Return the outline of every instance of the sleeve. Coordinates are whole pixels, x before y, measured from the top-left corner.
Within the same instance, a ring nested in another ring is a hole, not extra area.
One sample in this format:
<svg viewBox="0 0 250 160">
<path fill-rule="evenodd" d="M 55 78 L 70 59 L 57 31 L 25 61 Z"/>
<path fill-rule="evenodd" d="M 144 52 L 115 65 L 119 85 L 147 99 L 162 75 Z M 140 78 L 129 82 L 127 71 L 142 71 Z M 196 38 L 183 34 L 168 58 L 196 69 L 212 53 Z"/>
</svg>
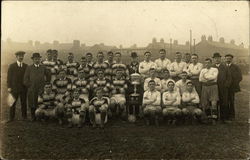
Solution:
<svg viewBox="0 0 250 160">
<path fill-rule="evenodd" d="M 225 85 L 226 87 L 230 87 L 230 86 L 232 82 L 232 75 L 228 67 L 225 67 L 226 77 L 225 76 L 226 80 Z"/>
<path fill-rule="evenodd" d="M 96 98 L 95 97 L 92 99 L 91 100 L 89 104 L 91 105 L 94 105 L 94 102 Z"/>
<path fill-rule="evenodd" d="M 76 83 L 77 80 L 74 80 L 72 84 L 72 89 L 73 89 L 77 88 Z"/>
<path fill-rule="evenodd" d="M 146 92 L 148 91 L 144 92 L 143 97 L 143 104 L 147 104 L 145 105 L 150 104 L 151 101 L 148 96 L 148 92 Z"/>
<path fill-rule="evenodd" d="M 189 102 L 190 101 L 190 97 L 188 96 L 189 95 L 184 92 L 182 95 L 182 101 L 185 102 Z"/>
<path fill-rule="evenodd" d="M 213 72 L 207 76 L 206 77 L 207 80 L 213 80 L 217 78 L 218 74 L 218 69 L 216 68 L 214 68 Z"/>
<path fill-rule="evenodd" d="M 203 68 L 203 64 L 200 63 L 198 66 L 198 69 L 197 70 L 193 70 L 191 73 L 194 75 L 199 75 L 201 71 Z"/>
<path fill-rule="evenodd" d="M 25 71 L 23 82 L 26 87 L 30 87 L 31 84 L 30 79 L 30 68 L 29 65 Z"/>
<path fill-rule="evenodd" d="M 193 102 L 191 103 L 199 104 L 200 101 L 198 93 L 195 91 L 195 99 L 191 101 Z"/>
<path fill-rule="evenodd" d="M 51 80 L 51 74 L 50 70 L 46 69 L 46 67 L 44 67 L 45 71 L 44 72 L 45 76 L 45 80 L 46 82 L 50 82 Z"/>
<path fill-rule="evenodd" d="M 8 70 L 7 77 L 7 86 L 8 88 L 12 88 L 12 83 L 11 82 L 13 78 L 12 75 L 13 77 L 13 71 L 12 67 L 13 69 L 12 65 L 10 65 Z"/>
<path fill-rule="evenodd" d="M 206 82 L 206 80 L 204 78 L 204 70 L 201 70 L 199 77 L 199 81 L 202 82 Z"/>
<path fill-rule="evenodd" d="M 180 105 L 181 99 L 181 97 L 179 93 L 177 91 L 176 97 L 176 101 L 172 104 L 175 106 Z"/>
<path fill-rule="evenodd" d="M 148 90 L 148 86 L 149 78 L 147 78 L 146 80 L 145 78 L 144 85 L 143 89 L 144 87 L 144 91 L 147 91 Z"/>
<path fill-rule="evenodd" d="M 162 100 L 164 105 L 170 105 L 172 101 L 167 99 L 167 92 L 164 92 L 162 96 Z"/>
<path fill-rule="evenodd" d="M 153 104 L 152 102 L 152 105 L 160 105 L 161 101 L 161 93 L 157 91 L 156 97 L 157 95 L 156 100 Z"/>
<path fill-rule="evenodd" d="M 158 62 L 160 60 L 156 59 L 154 63 L 156 64 L 156 70 L 159 71 L 161 70 L 161 67 Z"/>
<path fill-rule="evenodd" d="M 43 100 L 42 95 L 39 95 L 38 98 L 38 104 L 39 106 L 43 104 Z"/>
<path fill-rule="evenodd" d="M 161 87 L 162 88 L 160 79 L 157 79 L 156 82 L 156 90 L 161 91 Z"/>
<path fill-rule="evenodd" d="M 176 73 L 174 69 L 174 62 L 170 64 L 169 67 L 170 76 L 176 76 Z"/>
<path fill-rule="evenodd" d="M 143 62 L 140 62 L 139 67 L 139 73 L 144 74 L 148 71 L 147 70 L 145 67 Z"/>
<path fill-rule="evenodd" d="M 242 74 L 241 70 L 237 65 L 236 67 L 236 71 L 237 77 L 236 75 L 237 79 L 236 78 L 237 83 L 238 83 L 242 81 Z"/>
</svg>

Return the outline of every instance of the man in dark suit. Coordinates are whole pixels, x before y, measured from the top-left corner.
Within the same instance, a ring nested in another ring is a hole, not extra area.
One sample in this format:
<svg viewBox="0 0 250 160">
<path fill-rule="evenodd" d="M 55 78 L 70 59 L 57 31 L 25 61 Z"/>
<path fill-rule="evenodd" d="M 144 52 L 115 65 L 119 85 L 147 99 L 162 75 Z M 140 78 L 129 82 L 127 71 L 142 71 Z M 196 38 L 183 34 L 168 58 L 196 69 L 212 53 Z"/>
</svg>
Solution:
<svg viewBox="0 0 250 160">
<path fill-rule="evenodd" d="M 33 63 L 32 65 L 28 66 L 25 72 L 24 79 L 24 83 L 26 87 L 27 85 L 28 91 L 28 103 L 29 107 L 31 110 L 31 121 L 35 121 L 36 120 L 35 115 L 35 111 L 37 107 L 38 97 L 39 93 L 42 93 L 43 88 L 45 83 L 48 82 L 50 82 L 51 76 L 49 70 L 46 69 L 46 67 L 40 64 L 41 58 L 40 54 L 38 53 L 33 53 L 32 57 Z"/>
<path fill-rule="evenodd" d="M 229 88 L 231 84 L 232 80 L 232 77 L 230 72 L 227 66 L 221 62 L 221 57 L 220 53 L 214 53 L 213 56 L 214 63 L 214 67 L 218 69 L 219 73 L 218 72 L 217 83 L 218 87 L 219 95 L 220 117 L 221 121 L 224 123 L 228 122 L 229 118 L 229 99 L 228 101 L 229 93 Z"/>
<path fill-rule="evenodd" d="M 234 103 L 235 93 L 239 92 L 240 91 L 240 87 L 239 84 L 242 80 L 242 74 L 240 69 L 237 65 L 232 63 L 233 59 L 233 55 L 229 54 L 228 53 L 225 57 L 226 65 L 231 73 L 232 77 L 232 82 L 229 88 L 229 110 L 230 120 L 234 120 L 235 118 L 235 112 Z"/>
<path fill-rule="evenodd" d="M 19 97 L 20 97 L 21 103 L 21 109 L 23 121 L 27 119 L 27 89 L 23 83 L 23 79 L 25 71 L 27 67 L 27 64 L 23 63 L 24 56 L 25 52 L 21 51 L 19 51 L 15 53 L 17 61 L 16 62 L 11 64 L 8 69 L 7 80 L 7 82 L 8 92 L 11 93 L 16 100 L 12 106 L 10 108 L 10 114 L 9 121 L 13 121 L 15 116 L 15 113 L 16 103 Z"/>
</svg>

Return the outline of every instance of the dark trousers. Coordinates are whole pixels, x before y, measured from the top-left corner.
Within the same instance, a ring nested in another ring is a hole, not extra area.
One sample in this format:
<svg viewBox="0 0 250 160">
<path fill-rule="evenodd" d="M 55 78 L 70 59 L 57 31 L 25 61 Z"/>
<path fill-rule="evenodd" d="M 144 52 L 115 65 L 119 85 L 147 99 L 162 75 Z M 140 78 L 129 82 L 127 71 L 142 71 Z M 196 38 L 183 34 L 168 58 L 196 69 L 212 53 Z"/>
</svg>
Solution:
<svg viewBox="0 0 250 160">
<path fill-rule="evenodd" d="M 220 119 L 223 120 L 228 120 L 229 118 L 229 98 L 228 100 L 229 96 L 229 92 L 228 88 L 221 86 L 218 87 L 219 93 L 219 103 L 218 101 L 220 108 Z"/>
<path fill-rule="evenodd" d="M 230 91 L 229 89 L 229 98 L 228 96 L 229 102 L 229 117 L 230 119 L 234 119 L 235 117 L 235 110 L 234 106 L 235 92 L 234 91 Z"/>
<path fill-rule="evenodd" d="M 12 93 L 13 97 L 17 100 L 14 103 L 10 108 L 10 119 L 11 121 L 14 120 L 15 117 L 16 103 L 17 102 L 19 97 L 20 97 L 21 104 L 21 108 L 22 118 L 25 119 L 27 118 L 27 92 L 14 92 Z"/>
<path fill-rule="evenodd" d="M 35 110 L 37 109 L 38 105 L 38 94 L 39 94 L 37 90 L 31 90 L 33 91 L 28 91 L 28 105 L 30 109 L 31 113 L 31 119 L 34 120 L 35 120 Z"/>
</svg>

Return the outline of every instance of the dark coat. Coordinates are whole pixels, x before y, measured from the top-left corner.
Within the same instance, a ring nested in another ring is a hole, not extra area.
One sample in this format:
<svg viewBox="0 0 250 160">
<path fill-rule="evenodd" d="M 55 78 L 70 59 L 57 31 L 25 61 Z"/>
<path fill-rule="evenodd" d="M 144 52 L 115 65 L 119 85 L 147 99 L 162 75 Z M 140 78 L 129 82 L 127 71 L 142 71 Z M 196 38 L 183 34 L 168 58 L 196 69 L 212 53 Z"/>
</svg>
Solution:
<svg viewBox="0 0 250 160">
<path fill-rule="evenodd" d="M 35 91 L 36 92 L 43 90 L 43 89 L 45 82 L 50 82 L 51 76 L 49 70 L 47 70 L 45 66 L 41 65 L 40 65 L 37 69 L 33 63 L 32 65 L 28 66 L 25 73 L 23 81 L 25 86 L 27 86 L 29 92 Z"/>
<path fill-rule="evenodd" d="M 217 81 L 217 82 L 219 89 L 222 88 L 227 87 L 225 88 L 229 88 L 231 85 L 232 81 L 232 77 L 231 73 L 229 69 L 226 65 L 221 63 L 218 68 L 215 64 L 213 67 L 217 68 L 219 72 L 218 74 Z"/>
<path fill-rule="evenodd" d="M 231 72 L 232 78 L 232 82 L 229 88 L 229 91 L 234 92 L 239 92 L 240 90 L 240 86 L 239 84 L 242 80 L 242 74 L 240 69 L 236 64 L 232 64 L 228 67 L 230 72 Z"/>
<path fill-rule="evenodd" d="M 7 86 L 9 89 L 10 87 L 12 91 L 10 92 L 14 93 L 25 92 L 27 91 L 27 89 L 23 82 L 23 78 L 28 65 L 24 63 L 22 63 L 22 67 L 18 67 L 18 66 L 17 62 L 10 64 L 9 69 L 8 67 L 7 82 Z"/>
</svg>

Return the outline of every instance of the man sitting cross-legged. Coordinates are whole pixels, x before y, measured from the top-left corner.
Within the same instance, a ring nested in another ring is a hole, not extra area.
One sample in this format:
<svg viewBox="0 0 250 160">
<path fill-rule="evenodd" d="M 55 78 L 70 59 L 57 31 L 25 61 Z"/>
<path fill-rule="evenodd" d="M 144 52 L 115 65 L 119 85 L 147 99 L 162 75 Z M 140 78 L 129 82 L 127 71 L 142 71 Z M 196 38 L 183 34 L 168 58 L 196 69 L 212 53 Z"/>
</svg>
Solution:
<svg viewBox="0 0 250 160">
<path fill-rule="evenodd" d="M 187 81 L 187 86 L 186 91 L 183 92 L 182 97 L 182 111 L 183 115 L 187 117 L 192 119 L 192 120 L 196 119 L 200 121 L 201 120 L 202 110 L 199 108 L 198 107 L 200 101 L 199 96 L 194 87 L 193 82 L 189 81 L 188 83 Z"/>
<path fill-rule="evenodd" d="M 101 128 L 104 128 L 104 124 L 106 120 L 107 116 L 108 105 L 109 103 L 109 99 L 103 95 L 104 93 L 103 88 L 100 87 L 95 90 L 96 94 L 96 98 L 95 96 L 90 102 L 89 111 L 90 120 L 93 125 L 94 129 L 96 126 L 96 114 L 100 113 L 100 120 L 101 120 L 100 124 Z"/>
<path fill-rule="evenodd" d="M 150 120 L 153 119 L 155 120 L 155 123 L 158 127 L 159 123 L 158 119 L 162 111 L 160 104 L 161 100 L 161 94 L 160 92 L 156 90 L 156 82 L 154 80 L 150 80 L 148 83 L 149 90 L 148 88 L 148 90 L 144 92 L 143 98 L 143 102 L 142 107 L 143 113 L 146 121 L 146 125 L 150 125 Z"/>
<path fill-rule="evenodd" d="M 56 118 L 57 116 L 57 110 L 56 106 L 57 104 L 55 100 L 56 94 L 56 93 L 52 91 L 52 87 L 51 83 L 46 83 L 44 87 L 44 92 L 40 95 L 38 97 L 38 107 L 35 112 L 35 116 L 40 120 L 47 120 L 47 118 Z"/>
<path fill-rule="evenodd" d="M 83 123 L 84 123 L 86 115 L 86 111 L 88 110 L 88 105 L 85 100 L 79 97 L 80 95 L 80 90 L 78 89 L 74 89 L 71 96 L 67 102 L 66 103 L 66 114 L 69 125 L 67 126 L 70 128 L 74 125 L 72 124 L 77 124 L 79 128 L 81 128 Z"/>
<path fill-rule="evenodd" d="M 175 85 L 176 84 L 172 81 L 169 81 L 167 85 L 168 85 L 168 91 L 164 92 L 162 96 L 163 104 L 163 116 L 167 118 L 168 120 L 169 125 L 170 123 L 175 124 L 176 120 L 180 120 L 179 119 L 181 115 L 181 111 L 178 106 L 180 105 L 180 102 L 181 98 L 180 94 L 178 90 L 174 89 Z"/>
</svg>

